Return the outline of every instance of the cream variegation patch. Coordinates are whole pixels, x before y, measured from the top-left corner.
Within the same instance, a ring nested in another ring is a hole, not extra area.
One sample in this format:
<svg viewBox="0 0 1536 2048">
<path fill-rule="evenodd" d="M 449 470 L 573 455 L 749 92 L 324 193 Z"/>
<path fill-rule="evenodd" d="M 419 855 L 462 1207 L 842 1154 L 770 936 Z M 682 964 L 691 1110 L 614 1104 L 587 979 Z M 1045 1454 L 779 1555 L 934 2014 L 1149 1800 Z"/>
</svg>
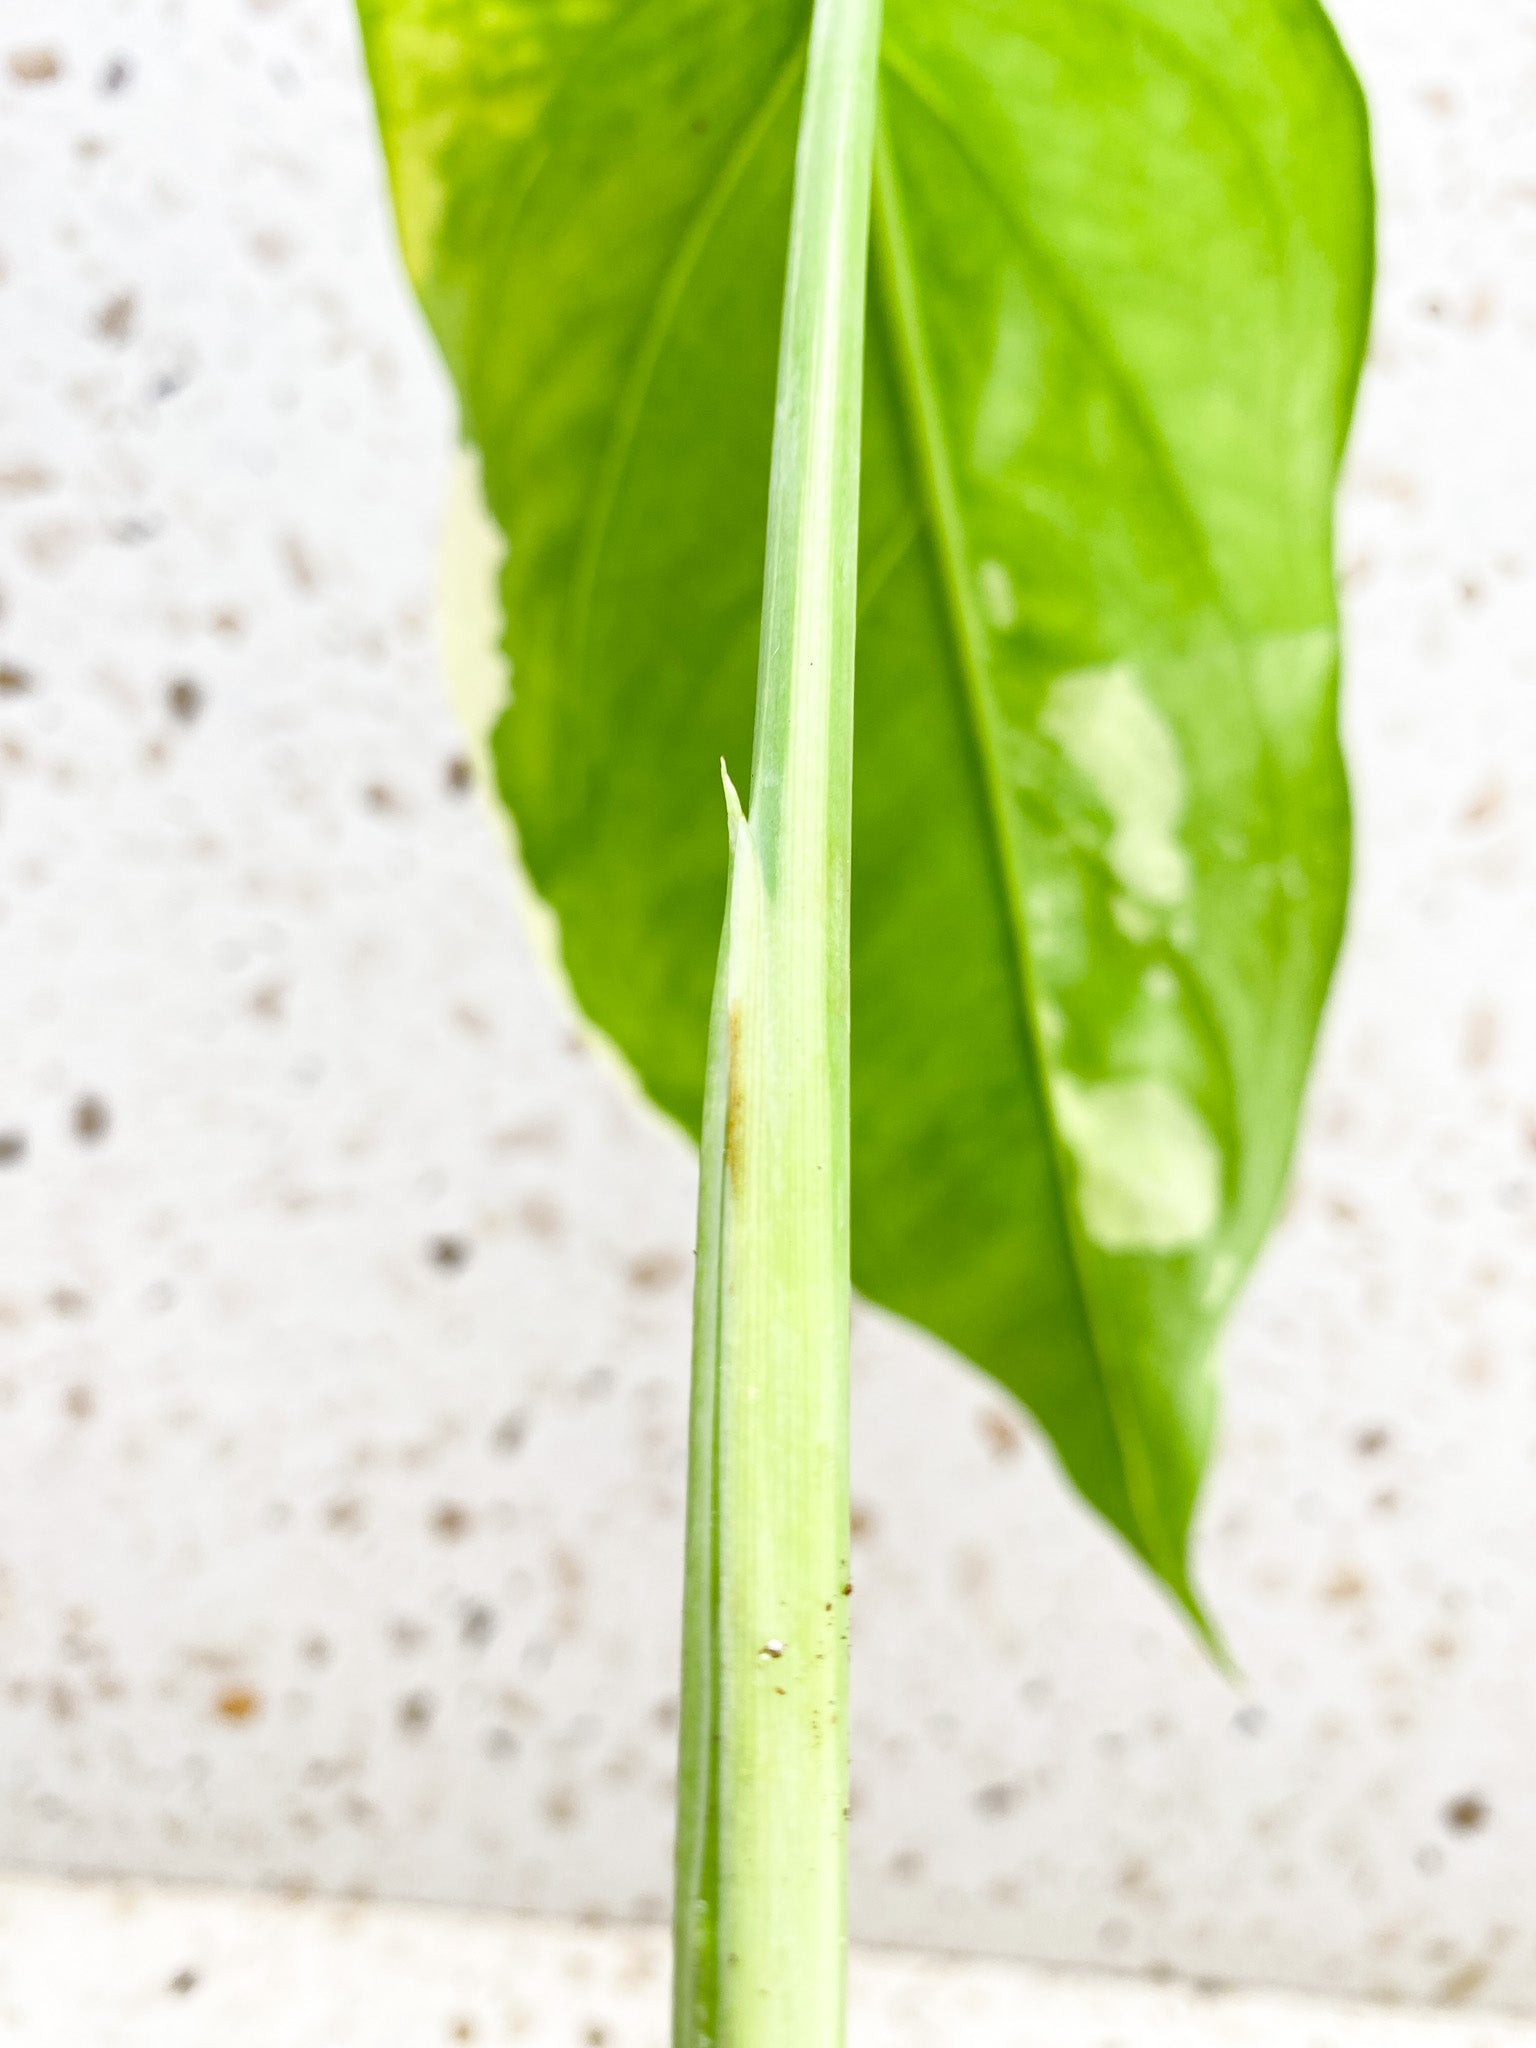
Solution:
<svg viewBox="0 0 1536 2048">
<path fill-rule="evenodd" d="M 1103 1251 L 1170 1254 L 1195 1248 L 1210 1236 L 1220 1216 L 1223 1155 L 1205 1120 L 1186 1098 L 1161 1078 L 1140 1077 L 1091 1083 L 1061 1072 L 1052 1077 L 1051 1092 L 1057 1126 L 1077 1169 L 1077 1203 L 1088 1238 Z"/>
</svg>

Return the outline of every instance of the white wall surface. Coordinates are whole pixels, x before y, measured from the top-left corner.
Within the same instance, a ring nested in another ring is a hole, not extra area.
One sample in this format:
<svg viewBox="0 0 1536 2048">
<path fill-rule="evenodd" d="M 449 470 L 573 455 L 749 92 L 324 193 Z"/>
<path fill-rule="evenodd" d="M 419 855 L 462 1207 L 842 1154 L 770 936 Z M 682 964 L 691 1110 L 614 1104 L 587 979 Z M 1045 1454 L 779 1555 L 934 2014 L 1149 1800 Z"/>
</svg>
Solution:
<svg viewBox="0 0 1536 2048">
<path fill-rule="evenodd" d="M 0 1880 L 0 2025 L 11 2048 L 282 2048 L 656 2048 L 669 2041 L 667 1936 L 660 1927 L 583 1927 L 430 1906 L 348 1902 L 15 1876 Z M 1129 2048 L 1474 2048 L 1534 2048 L 1536 2024 L 1518 2019 L 1410 2013 L 1363 2005 L 1327 2005 L 1290 1995 L 1138 1982 L 1126 1977 L 1051 1971 L 1035 1965 L 856 1947 L 850 1958 L 850 2037 L 858 2048 Z"/>
<path fill-rule="evenodd" d="M 345 0 L 3 0 L 0 35 L 0 1851 L 8 1861 L 655 1917 L 667 1882 L 692 1166 L 682 1145 L 587 1052 L 533 962 L 493 823 L 457 783 L 430 622 L 434 535 L 451 443 L 448 397 L 398 276 Z M 1536 4 L 1531 0 L 1342 0 L 1339 19 L 1374 96 L 1383 202 L 1381 307 L 1342 528 L 1360 853 L 1354 921 L 1288 1214 L 1226 1345 L 1227 1430 L 1201 1533 L 1203 1575 L 1249 1677 L 1234 1691 L 1062 1486 L 1032 1433 L 962 1364 L 870 1315 L 857 1327 L 855 1919 L 870 1938 L 1536 2011 L 1536 524 Z"/>
</svg>

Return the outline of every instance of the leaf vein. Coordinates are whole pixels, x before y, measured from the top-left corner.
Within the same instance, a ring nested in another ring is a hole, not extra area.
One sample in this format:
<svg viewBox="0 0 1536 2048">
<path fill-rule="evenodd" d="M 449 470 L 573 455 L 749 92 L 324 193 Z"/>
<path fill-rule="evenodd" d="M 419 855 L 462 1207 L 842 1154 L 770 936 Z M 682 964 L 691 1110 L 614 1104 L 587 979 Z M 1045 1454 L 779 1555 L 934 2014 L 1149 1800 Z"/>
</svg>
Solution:
<svg viewBox="0 0 1536 2048">
<path fill-rule="evenodd" d="M 919 76 L 909 72 L 897 53 L 888 52 L 886 68 L 921 105 L 940 128 L 991 201 L 1036 270 L 1041 273 L 1066 317 L 1089 352 L 1101 363 L 1150 462 L 1165 491 L 1185 541 L 1205 577 L 1211 604 L 1225 618 L 1225 605 L 1205 531 L 1145 395 L 1113 341 L 1067 282 L 1039 234 L 1004 194 L 992 174 L 976 156 L 941 101 L 936 100 Z"/>
<path fill-rule="evenodd" d="M 875 152 L 874 240 L 882 287 L 882 306 L 891 325 L 908 414 L 907 431 L 922 480 L 929 525 L 945 588 L 968 715 L 982 776 L 1014 964 L 1020 1013 L 1055 1169 L 1053 1179 L 1071 1271 L 1089 1351 L 1098 1372 L 1128 1499 L 1154 1564 L 1177 1577 L 1178 1545 L 1161 1525 L 1154 1495 L 1131 1454 L 1136 1440 L 1124 1410 L 1125 1396 L 1096 1329 L 1079 1230 L 1067 1196 L 1064 1146 L 1050 1102 L 1036 1007 L 1029 938 L 1023 919 L 1015 850 L 1008 820 L 997 733 L 1001 718 L 994 701 L 984 625 L 980 619 L 955 482 L 924 340 L 895 167 L 882 110 Z"/>
<path fill-rule="evenodd" d="M 807 42 L 803 34 L 773 79 L 734 148 L 696 202 L 674 252 L 614 416 L 610 436 L 601 459 L 578 547 L 572 586 L 570 636 L 572 678 L 582 675 L 597 578 L 615 506 L 631 459 L 648 392 L 690 280 L 701 259 L 715 224 L 750 166 L 804 66 Z"/>
</svg>

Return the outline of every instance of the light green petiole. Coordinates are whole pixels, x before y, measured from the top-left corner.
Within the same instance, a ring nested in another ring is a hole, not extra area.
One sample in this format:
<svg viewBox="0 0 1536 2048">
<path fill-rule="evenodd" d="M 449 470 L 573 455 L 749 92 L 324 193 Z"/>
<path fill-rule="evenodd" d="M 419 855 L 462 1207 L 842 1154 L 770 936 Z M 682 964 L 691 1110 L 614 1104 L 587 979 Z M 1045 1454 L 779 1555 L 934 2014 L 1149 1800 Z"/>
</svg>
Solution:
<svg viewBox="0 0 1536 2048">
<path fill-rule="evenodd" d="M 779 362 L 750 821 L 727 783 L 732 871 L 714 1007 L 701 1155 L 675 1928 L 674 2048 L 839 2048 L 845 2030 L 848 1522 L 848 917 L 859 447 L 869 206 L 880 23 L 880 0 L 816 0 L 808 50 Z"/>
</svg>

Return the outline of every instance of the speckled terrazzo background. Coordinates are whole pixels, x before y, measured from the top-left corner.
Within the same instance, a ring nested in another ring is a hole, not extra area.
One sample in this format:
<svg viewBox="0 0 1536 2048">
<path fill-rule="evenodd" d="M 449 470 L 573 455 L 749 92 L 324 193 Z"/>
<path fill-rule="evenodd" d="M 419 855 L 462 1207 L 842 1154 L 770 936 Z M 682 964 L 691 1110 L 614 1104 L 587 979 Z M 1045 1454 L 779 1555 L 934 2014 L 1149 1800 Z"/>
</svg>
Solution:
<svg viewBox="0 0 1536 2048">
<path fill-rule="evenodd" d="M 432 553 L 451 430 L 445 393 L 396 274 L 345 0 L 9 0 L 0 16 L 0 1708 L 0 1858 L 647 1917 L 662 1910 L 668 1846 L 691 1181 L 685 1150 L 579 1044 L 525 945 L 494 830 L 466 782 L 432 652 Z M 1204 1521 L 1204 1574 L 1249 1679 L 1232 1691 L 1063 1490 L 1033 1437 L 960 1365 L 871 1316 L 858 1326 L 856 1919 L 871 1938 L 1536 2010 L 1536 528 L 1536 3 L 1343 0 L 1338 15 L 1374 93 L 1385 219 L 1380 317 L 1344 522 L 1360 853 L 1355 922 L 1288 1219 L 1231 1335 L 1226 1446 Z"/>
<path fill-rule="evenodd" d="M 19 2048 L 270 2048 L 554 2048 L 660 2048 L 668 2037 L 666 1935 L 660 1927 L 591 1927 L 416 1905 L 298 1900 L 273 1895 L 12 1877 L 0 1881 L 0 2030 Z M 1313 2001 L 1292 1995 L 1151 1983 L 1105 1973 L 1067 1973 L 1019 1963 L 855 1948 L 850 1957 L 850 2039 L 861 2048 L 931 2048 L 957 2040 L 969 2048 L 1313 2048 L 1533 2048 L 1536 2026 L 1514 2018 L 1416 2013 Z"/>
</svg>

